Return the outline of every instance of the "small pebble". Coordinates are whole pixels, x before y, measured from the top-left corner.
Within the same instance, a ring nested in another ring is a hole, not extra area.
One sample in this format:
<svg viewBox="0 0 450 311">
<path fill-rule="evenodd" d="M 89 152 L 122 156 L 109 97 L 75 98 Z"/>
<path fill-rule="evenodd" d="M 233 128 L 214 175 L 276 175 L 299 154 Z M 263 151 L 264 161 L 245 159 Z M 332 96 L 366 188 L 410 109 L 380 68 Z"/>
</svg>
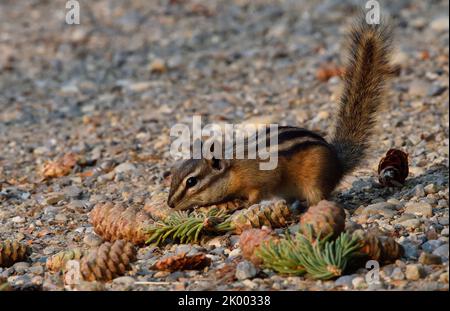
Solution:
<svg viewBox="0 0 450 311">
<path fill-rule="evenodd" d="M 425 274 L 423 268 L 421 264 L 410 264 L 406 266 L 406 269 L 405 274 L 407 279 L 415 281 L 420 279 L 420 278 L 424 277 Z"/>
<path fill-rule="evenodd" d="M 236 267 L 236 278 L 239 280 L 243 280 L 252 278 L 257 275 L 257 270 L 255 266 L 250 262 L 245 260 L 246 261 L 239 262 Z"/>
<path fill-rule="evenodd" d="M 346 288 L 351 289 L 353 286 L 352 280 L 357 276 L 355 275 L 345 275 L 343 276 L 342 276 L 337 279 L 336 278 L 335 285 L 338 286 L 342 286 Z"/>
<path fill-rule="evenodd" d="M 395 267 L 390 277 L 395 280 L 403 280 L 405 277 L 405 275 L 399 267 Z"/>
<path fill-rule="evenodd" d="M 103 242 L 102 238 L 97 235 L 93 233 L 89 233 L 85 235 L 83 239 L 83 243 L 90 247 L 96 247 L 102 244 Z"/>
<path fill-rule="evenodd" d="M 431 217 L 433 214 L 432 210 L 432 206 L 428 203 L 422 202 L 420 202 L 416 203 L 412 202 L 406 204 L 405 213 L 416 214 L 421 215 L 427 217 Z"/>
<path fill-rule="evenodd" d="M 429 253 L 431 253 L 437 248 L 441 245 L 443 244 L 443 242 L 439 240 L 430 240 L 422 244 L 421 248 L 425 251 Z"/>
<path fill-rule="evenodd" d="M 435 249 L 432 254 L 436 255 L 441 257 L 443 261 L 448 261 L 449 255 L 449 244 L 447 243 L 448 244 L 444 244 Z"/>
<path fill-rule="evenodd" d="M 123 163 L 119 165 L 114 169 L 115 173 L 124 173 L 136 170 L 136 166 L 131 163 Z"/>
</svg>

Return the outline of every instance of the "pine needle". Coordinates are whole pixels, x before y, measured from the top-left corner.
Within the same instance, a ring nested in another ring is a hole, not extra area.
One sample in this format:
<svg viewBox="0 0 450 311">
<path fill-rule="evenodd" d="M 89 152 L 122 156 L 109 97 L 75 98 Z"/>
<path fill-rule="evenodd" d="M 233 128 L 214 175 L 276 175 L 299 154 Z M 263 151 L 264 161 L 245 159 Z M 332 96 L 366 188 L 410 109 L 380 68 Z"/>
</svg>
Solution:
<svg viewBox="0 0 450 311">
<path fill-rule="evenodd" d="M 307 230 L 306 234 L 298 233 L 294 240 L 288 235 L 284 238 L 276 242 L 272 241 L 268 243 L 261 245 L 256 254 L 263 260 L 263 266 L 280 273 L 298 275 L 302 275 L 306 273 L 313 278 L 325 280 L 339 276 L 344 272 L 350 258 L 354 256 L 361 246 L 357 237 L 351 236 L 346 233 L 342 233 L 336 240 L 330 241 L 330 235 L 322 238 L 319 236 L 314 239 L 311 230 Z"/>
<path fill-rule="evenodd" d="M 200 213 L 194 212 L 190 213 L 178 211 L 170 215 L 164 220 L 152 224 L 147 230 L 149 237 L 146 242 L 157 246 L 169 240 L 184 243 L 198 242 L 201 235 L 205 233 L 216 232 L 222 232 L 232 230 L 232 228 L 227 220 L 229 216 L 222 210 L 216 209 L 212 209 L 205 213 Z"/>
</svg>

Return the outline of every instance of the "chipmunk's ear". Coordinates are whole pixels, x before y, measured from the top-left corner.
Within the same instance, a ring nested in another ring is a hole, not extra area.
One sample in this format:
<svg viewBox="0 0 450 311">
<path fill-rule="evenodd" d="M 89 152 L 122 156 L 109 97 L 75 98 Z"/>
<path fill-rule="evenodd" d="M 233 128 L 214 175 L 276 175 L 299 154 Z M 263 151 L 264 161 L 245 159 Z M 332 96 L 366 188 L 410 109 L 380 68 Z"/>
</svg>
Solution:
<svg viewBox="0 0 450 311">
<path fill-rule="evenodd" d="M 229 165 L 229 160 L 222 159 L 218 159 L 213 157 L 212 159 L 206 159 L 207 162 L 212 169 L 218 171 L 222 171 L 226 169 Z"/>
</svg>

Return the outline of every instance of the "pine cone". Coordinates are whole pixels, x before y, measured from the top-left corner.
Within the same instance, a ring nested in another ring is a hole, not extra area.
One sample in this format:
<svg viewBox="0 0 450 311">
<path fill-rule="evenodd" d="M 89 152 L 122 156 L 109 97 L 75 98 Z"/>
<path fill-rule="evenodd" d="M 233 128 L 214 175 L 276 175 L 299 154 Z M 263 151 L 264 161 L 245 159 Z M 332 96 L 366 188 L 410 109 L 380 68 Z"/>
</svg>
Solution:
<svg viewBox="0 0 450 311">
<path fill-rule="evenodd" d="M 7 240 L 0 243 L 0 267 L 11 267 L 14 263 L 26 260 L 26 259 L 31 252 L 31 249 L 27 245 L 17 242 L 19 241 L 13 241 Z"/>
<path fill-rule="evenodd" d="M 162 271 L 169 271 L 171 272 L 183 270 L 200 270 L 210 265 L 211 263 L 211 259 L 205 256 L 207 255 L 201 253 L 190 256 L 187 256 L 185 253 L 173 256 L 157 261 L 151 268 Z"/>
<path fill-rule="evenodd" d="M 136 250 L 132 244 L 123 240 L 117 240 L 112 244 L 109 242 L 105 242 L 82 258 L 80 264 L 80 271 L 85 281 L 109 281 L 124 274 L 130 267 L 130 263 L 136 259 Z"/>
<path fill-rule="evenodd" d="M 320 233 L 322 237 L 332 234 L 333 238 L 337 237 L 340 233 L 344 231 L 345 227 L 345 220 L 346 216 L 344 210 L 335 203 L 330 201 L 322 200 L 317 205 L 311 206 L 309 208 L 300 218 L 300 231 L 306 235 L 308 226 L 307 225 L 311 226 L 313 230 L 315 235 Z"/>
<path fill-rule="evenodd" d="M 229 201 L 222 203 L 198 208 L 196 211 L 202 213 L 206 213 L 212 209 L 217 209 L 220 211 L 222 211 L 227 214 L 243 208 L 246 207 L 246 203 L 243 201 L 236 199 L 235 200 Z"/>
<path fill-rule="evenodd" d="M 87 252 L 79 248 L 74 248 L 74 249 L 63 251 L 60 252 L 47 259 L 46 266 L 49 271 L 53 272 L 57 272 L 63 270 L 69 260 L 80 260 L 86 253 Z"/>
<path fill-rule="evenodd" d="M 239 211 L 232 215 L 231 222 L 234 227 L 237 234 L 239 234 L 248 229 L 255 228 L 260 228 L 265 226 L 273 228 L 284 227 L 292 216 L 292 214 L 284 200 L 278 200 L 280 201 L 255 204 L 247 209 Z"/>
<path fill-rule="evenodd" d="M 354 233 L 360 237 L 362 246 L 360 252 L 368 257 L 368 258 L 379 261 L 381 263 L 385 264 L 393 262 L 397 259 L 401 258 L 404 254 L 404 250 L 402 246 L 396 242 L 393 238 L 385 236 L 379 236 L 372 233 L 363 232 L 359 230 Z"/>
<path fill-rule="evenodd" d="M 394 149 L 390 149 L 386 154 L 380 161 L 378 168 L 379 182 L 384 186 L 402 186 L 409 173 L 408 162 L 408 154 L 400 150 Z"/>
<path fill-rule="evenodd" d="M 167 195 L 160 193 L 161 194 L 154 195 L 150 200 L 146 201 L 146 203 L 144 207 L 144 211 L 148 213 L 155 220 L 164 220 L 174 211 L 166 203 L 167 199 Z"/>
<path fill-rule="evenodd" d="M 146 239 L 148 238 L 145 232 L 147 226 L 152 221 L 148 213 L 136 207 L 125 208 L 119 205 L 114 205 L 109 202 L 104 204 L 98 204 L 91 213 L 91 222 L 94 228 L 94 231 L 106 241 L 113 241 L 121 239 L 125 240 L 137 245 L 141 245 L 145 243 Z"/>
<path fill-rule="evenodd" d="M 248 260 L 252 262 L 253 264 L 258 265 L 262 264 L 262 259 L 258 256 L 256 254 L 255 250 L 258 248 L 264 243 L 277 238 L 270 229 L 264 227 L 261 229 L 248 229 L 241 233 L 239 241 L 239 246 L 242 252 L 243 257 Z"/>
</svg>

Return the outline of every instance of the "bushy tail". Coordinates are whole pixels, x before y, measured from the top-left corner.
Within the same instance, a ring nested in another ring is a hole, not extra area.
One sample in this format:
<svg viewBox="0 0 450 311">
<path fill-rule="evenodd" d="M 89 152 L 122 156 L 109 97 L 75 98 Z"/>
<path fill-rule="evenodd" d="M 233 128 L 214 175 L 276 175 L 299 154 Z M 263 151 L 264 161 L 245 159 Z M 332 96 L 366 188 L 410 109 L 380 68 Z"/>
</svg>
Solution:
<svg viewBox="0 0 450 311">
<path fill-rule="evenodd" d="M 343 174 L 348 173 L 358 166 L 365 155 L 369 146 L 370 138 L 376 119 L 376 115 L 383 101 L 385 90 L 385 84 L 389 77 L 393 75 L 394 70 L 389 63 L 391 48 L 391 29 L 383 24 L 373 25 L 367 24 L 364 18 L 360 18 L 356 24 L 351 29 L 348 40 L 348 54 L 349 58 L 344 78 L 344 91 L 340 100 L 339 109 L 333 137 L 331 142 L 336 149 L 343 167 Z"/>
</svg>

